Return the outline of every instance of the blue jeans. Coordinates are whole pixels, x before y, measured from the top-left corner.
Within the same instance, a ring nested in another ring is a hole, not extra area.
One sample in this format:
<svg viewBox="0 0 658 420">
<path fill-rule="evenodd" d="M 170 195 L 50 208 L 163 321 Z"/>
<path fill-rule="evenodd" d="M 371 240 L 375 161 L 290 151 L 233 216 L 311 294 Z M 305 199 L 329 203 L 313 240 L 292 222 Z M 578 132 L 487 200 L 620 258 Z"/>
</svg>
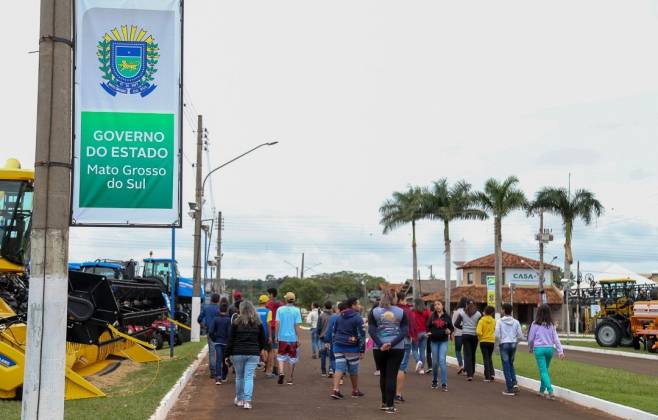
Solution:
<svg viewBox="0 0 658 420">
<path fill-rule="evenodd" d="M 215 347 L 214 343 L 209 335 L 207 337 L 208 348 L 209 366 L 210 374 L 214 377 L 216 377 L 215 366 L 216 366 L 216 362 Z"/>
<path fill-rule="evenodd" d="M 500 346 L 500 353 L 503 370 L 505 378 L 506 386 L 508 392 L 512 392 L 514 387 L 517 383 L 514 365 L 514 360 L 516 351 L 517 343 L 501 343 Z"/>
<path fill-rule="evenodd" d="M 254 373 L 260 358 L 256 355 L 235 355 L 231 357 L 234 366 L 236 378 L 236 397 L 238 401 L 251 402 L 253 397 L 253 387 Z"/>
<path fill-rule="evenodd" d="M 457 357 L 458 364 L 460 368 L 464 366 L 463 362 L 462 345 L 462 336 L 460 335 L 461 336 L 456 336 L 454 337 L 455 347 L 456 359 Z"/>
<path fill-rule="evenodd" d="M 432 364 L 433 382 L 437 382 L 438 376 L 438 367 L 441 371 L 441 381 L 442 385 L 447 385 L 447 366 L 446 359 L 448 348 L 448 340 L 444 341 L 431 341 Z"/>
<path fill-rule="evenodd" d="M 331 373 L 335 372 L 336 368 L 335 363 L 335 356 L 333 350 L 330 348 L 328 349 L 324 347 L 324 343 L 322 343 L 319 353 L 321 365 L 321 373 L 326 374 L 327 372 L 326 367 L 326 363 L 327 357 L 329 360 L 329 366 Z"/>
<path fill-rule="evenodd" d="M 311 328 L 311 335 L 312 353 L 313 355 L 317 354 L 320 349 L 320 343 L 317 328 Z"/>
<path fill-rule="evenodd" d="M 420 333 L 416 342 L 412 342 L 412 352 L 416 363 L 422 362 L 424 368 L 426 353 L 427 337 L 427 333 Z"/>
<path fill-rule="evenodd" d="M 405 342 L 404 347 L 403 359 L 402 360 L 399 369 L 401 372 L 405 373 L 407 372 L 410 355 L 412 351 L 412 345 Z"/>
<path fill-rule="evenodd" d="M 216 362 L 214 367 L 215 377 L 218 381 L 219 379 L 226 380 L 226 373 L 224 372 L 224 368 L 223 364 L 224 360 L 224 354 L 226 349 L 226 345 L 217 343 L 214 344 Z"/>
</svg>

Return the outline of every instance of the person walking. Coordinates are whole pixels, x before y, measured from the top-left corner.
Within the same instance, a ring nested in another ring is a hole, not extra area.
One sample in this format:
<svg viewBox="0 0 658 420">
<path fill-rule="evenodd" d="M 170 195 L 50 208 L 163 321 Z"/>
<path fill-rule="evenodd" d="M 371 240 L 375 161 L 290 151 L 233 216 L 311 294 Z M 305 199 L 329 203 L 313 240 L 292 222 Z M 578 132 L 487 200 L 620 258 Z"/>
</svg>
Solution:
<svg viewBox="0 0 658 420">
<path fill-rule="evenodd" d="M 460 375 L 464 372 L 464 367 L 462 345 L 463 345 L 462 338 L 462 330 L 460 326 L 459 328 L 455 325 L 460 314 L 463 313 L 468 301 L 468 300 L 464 295 L 459 301 L 456 310 L 452 314 L 452 322 L 455 329 L 453 334 L 455 349 L 455 353 L 459 368 L 457 374 Z"/>
<path fill-rule="evenodd" d="M 425 360 L 427 341 L 427 321 L 430 316 L 430 311 L 426 308 L 423 300 L 419 298 L 414 300 L 414 304 L 412 312 L 412 321 L 413 319 L 416 334 L 414 340 L 412 340 L 412 353 L 416 362 L 415 372 L 421 375 L 425 374 Z"/>
<path fill-rule="evenodd" d="M 210 378 L 217 378 L 217 373 L 215 372 L 216 360 L 215 347 L 211 337 L 207 332 L 208 327 L 215 317 L 219 315 L 219 307 L 220 295 L 215 293 L 211 297 L 211 304 L 204 304 L 198 317 L 197 320 L 201 327 L 206 328 L 206 333 L 208 345 L 208 361 Z"/>
<path fill-rule="evenodd" d="M 276 331 L 276 313 L 278 309 L 283 304 L 277 299 L 278 291 L 276 288 L 270 288 L 266 291 L 268 292 L 269 300 L 266 306 L 272 312 L 272 320 L 270 323 L 270 337 L 272 337 L 272 349 L 269 354 L 268 361 L 273 371 L 265 373 L 267 377 L 274 377 L 278 376 L 278 369 L 277 365 L 274 361 L 275 354 L 278 349 L 278 345 Z"/>
<path fill-rule="evenodd" d="M 216 385 L 220 385 L 227 380 L 228 368 L 224 365 L 224 360 L 226 356 L 226 348 L 230 339 L 231 323 L 231 318 L 228 313 L 229 306 L 227 302 L 219 304 L 219 314 L 213 319 L 208 328 L 208 336 L 211 338 L 214 345 L 215 353 L 215 361 L 216 359 L 214 370 L 216 382 Z"/>
<path fill-rule="evenodd" d="M 300 346 L 299 339 L 299 327 L 302 322 L 301 310 L 294 305 L 296 298 L 294 292 L 289 292 L 284 295 L 286 305 L 281 307 L 277 310 L 276 331 L 276 335 L 278 343 L 278 353 L 277 357 L 279 374 L 278 381 L 279 385 L 283 384 L 285 379 L 285 365 L 288 364 L 290 373 L 287 385 L 293 385 L 294 379 L 294 369 L 296 364 L 299 360 L 299 350 Z"/>
<path fill-rule="evenodd" d="M 429 328 L 428 331 L 428 339 L 425 341 L 427 342 L 426 349 L 426 357 L 427 369 L 425 370 L 425 374 L 429 374 L 432 373 L 433 369 L 433 361 L 431 351 L 431 341 L 429 338 Z M 431 315 L 433 313 L 435 309 L 434 302 L 432 302 L 429 306 L 429 311 Z"/>
<path fill-rule="evenodd" d="M 333 379 L 333 389 L 330 396 L 334 399 L 343 399 L 344 397 L 340 390 L 340 385 L 345 374 L 349 373 L 350 379 L 352 386 L 352 398 L 359 398 L 365 395 L 359 390 L 358 383 L 358 377 L 360 360 L 363 359 L 365 351 L 365 334 L 363 318 L 360 314 L 361 309 L 358 298 L 353 297 L 347 299 L 345 303 L 345 309 L 341 311 L 334 324 L 332 329 L 327 332 L 328 338 L 333 344 L 333 350 L 335 357 L 335 375 Z"/>
<path fill-rule="evenodd" d="M 323 309 L 319 316 L 317 325 L 318 337 L 320 344 L 319 353 L 321 369 L 321 375 L 326 378 L 327 374 L 327 359 L 329 356 L 331 349 L 327 349 L 325 346 L 325 338 L 327 334 L 330 321 L 333 314 L 332 311 L 333 307 L 332 302 L 326 301 L 323 306 Z"/>
<path fill-rule="evenodd" d="M 400 292 L 397 295 L 396 305 L 403 310 L 406 316 L 408 328 L 407 329 L 407 336 L 404 340 L 404 354 L 399 368 L 397 382 L 397 387 L 395 399 L 395 403 L 402 403 L 406 401 L 403 396 L 405 379 L 412 348 L 412 343 L 416 336 L 415 324 L 412 319 L 412 309 L 411 305 L 405 302 L 406 298 L 405 294 Z"/>
<path fill-rule="evenodd" d="M 254 373 L 259 360 L 264 355 L 265 343 L 266 345 L 264 330 L 259 315 L 251 302 L 243 301 L 240 305 L 239 311 L 231 326 L 230 338 L 226 350 L 234 366 L 236 377 L 236 396 L 234 400 L 235 406 L 247 409 L 252 409 Z"/>
<path fill-rule="evenodd" d="M 483 357 L 485 382 L 490 382 L 494 381 L 495 373 L 493 362 L 493 354 L 495 342 L 495 333 L 496 321 L 494 317 L 495 312 L 495 308 L 491 306 L 487 306 L 485 309 L 484 314 L 480 319 L 477 325 L 476 330 L 477 335 L 480 342 L 480 347 Z"/>
<path fill-rule="evenodd" d="M 403 309 L 394 305 L 396 299 L 390 290 L 383 292 L 379 306 L 374 308 L 368 315 L 368 333 L 374 342 L 373 355 L 380 372 L 381 409 L 390 414 L 396 414 L 395 400 L 397 385 L 398 371 L 404 355 L 404 341 L 408 336 L 408 329 L 409 319 Z"/>
<path fill-rule="evenodd" d="M 328 374 L 328 378 L 333 378 L 336 370 L 336 364 L 332 341 L 333 337 L 329 334 L 325 334 L 323 342 L 323 346 L 328 354 L 330 363 Z M 333 313 L 328 322 L 327 331 L 332 331 L 339 317 L 341 312 L 347 308 L 345 302 L 340 302 L 336 307 Z"/>
<path fill-rule="evenodd" d="M 231 316 L 236 315 L 239 313 L 239 309 L 240 305 L 243 300 L 243 297 L 241 292 L 237 290 L 232 291 L 233 303 L 234 304 L 229 307 L 229 313 Z"/>
<path fill-rule="evenodd" d="M 499 344 L 501 361 L 505 378 L 506 388 L 502 395 L 513 396 L 519 392 L 515 373 L 514 360 L 518 342 L 524 337 L 522 331 L 519 321 L 513 318 L 513 306 L 505 302 L 502 306 L 504 316 L 496 323 L 495 331 L 494 335 Z"/>
<path fill-rule="evenodd" d="M 431 385 L 432 389 L 438 389 L 438 370 L 441 369 L 441 387 L 442 391 L 447 392 L 447 365 L 446 358 L 448 350 L 448 344 L 454 330 L 451 317 L 445 312 L 443 304 L 440 300 L 434 303 L 434 310 L 428 319 L 427 325 L 429 332 L 429 338 L 432 351 L 432 365 L 433 380 Z"/>
<path fill-rule="evenodd" d="M 530 352 L 534 353 L 540 376 L 540 389 L 538 395 L 543 397 L 546 391 L 549 394 L 545 397 L 550 400 L 555 400 L 554 391 L 551 382 L 549 370 L 555 347 L 560 359 L 566 358 L 553 321 L 550 306 L 546 304 L 542 304 L 538 309 L 535 321 L 532 324 L 528 336 L 528 347 Z"/>
<path fill-rule="evenodd" d="M 319 348 L 318 333 L 317 327 L 319 316 L 319 304 L 313 301 L 311 309 L 308 314 L 306 318 L 306 322 L 310 327 L 311 336 L 312 354 L 312 359 L 317 359 L 318 355 Z"/>
<path fill-rule="evenodd" d="M 472 299 L 468 299 L 466 306 L 458 315 L 456 322 L 456 327 L 462 329 L 462 337 L 464 357 L 464 369 L 466 373 L 468 381 L 472 381 L 475 372 L 476 358 L 476 352 L 478 344 L 478 339 L 476 331 L 478 322 L 482 315 L 477 309 L 475 303 Z"/>
<path fill-rule="evenodd" d="M 271 322 L 272 316 L 271 309 L 267 308 L 267 304 L 269 301 L 269 297 L 266 295 L 260 295 L 259 298 L 259 306 L 257 309 L 258 314 L 261 320 L 261 323 L 264 330 L 266 342 L 264 364 L 265 362 L 264 372 L 266 373 L 266 377 L 270 378 L 273 377 L 269 372 L 271 368 L 271 364 L 270 353 L 272 350 L 272 338 L 269 326 Z"/>
</svg>

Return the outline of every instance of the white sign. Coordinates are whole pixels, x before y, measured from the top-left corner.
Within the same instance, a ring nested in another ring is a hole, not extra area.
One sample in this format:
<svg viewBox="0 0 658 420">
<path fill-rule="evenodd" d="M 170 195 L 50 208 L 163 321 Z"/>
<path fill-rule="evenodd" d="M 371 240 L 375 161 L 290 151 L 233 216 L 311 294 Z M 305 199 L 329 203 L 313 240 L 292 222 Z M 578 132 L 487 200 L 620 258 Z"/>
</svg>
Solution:
<svg viewBox="0 0 658 420">
<path fill-rule="evenodd" d="M 181 100 L 182 78 L 181 39 L 181 0 L 76 0 L 76 28 L 74 180 L 72 202 L 72 225 L 179 226 L 181 210 Z"/>
<path fill-rule="evenodd" d="M 539 273 L 531 269 L 511 269 L 505 268 L 505 284 L 513 283 L 513 284 L 521 286 L 538 286 L 539 282 Z M 548 270 L 544 270 L 544 285 L 550 285 L 552 282 L 552 271 Z"/>
</svg>

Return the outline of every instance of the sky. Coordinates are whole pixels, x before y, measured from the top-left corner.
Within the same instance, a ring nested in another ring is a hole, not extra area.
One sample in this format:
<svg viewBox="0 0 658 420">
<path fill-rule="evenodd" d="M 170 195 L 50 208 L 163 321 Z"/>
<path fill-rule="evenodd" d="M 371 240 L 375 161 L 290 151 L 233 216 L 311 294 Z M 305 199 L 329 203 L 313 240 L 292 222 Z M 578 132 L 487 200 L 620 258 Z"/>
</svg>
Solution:
<svg viewBox="0 0 658 420">
<path fill-rule="evenodd" d="M 260 150 L 213 174 L 212 193 L 206 196 L 205 217 L 211 217 L 212 209 L 223 211 L 223 277 L 251 279 L 294 274 L 303 254 L 310 274 L 346 270 L 366 272 L 397 283 L 412 276 L 410 226 L 383 236 L 378 208 L 391 193 L 411 185 L 425 186 L 444 176 L 451 182 L 464 179 L 480 190 L 487 179 L 516 175 L 529 198 L 546 185 L 593 190 L 607 211 L 590 226 L 577 225 L 574 234 L 574 257 L 585 272 L 598 272 L 614 262 L 637 272 L 657 271 L 658 145 L 658 1 L 498 1 L 338 0 L 330 2 L 295 0 L 235 2 L 187 0 L 185 12 L 185 40 L 184 203 L 194 200 L 195 114 L 202 114 L 208 131 L 207 163 L 214 167 L 260 143 L 276 140 L 280 144 Z M 8 4 L 13 17 L 0 26 L 0 35 L 6 40 L 0 78 L 5 83 L 0 103 L 1 145 L 0 160 L 16 156 L 26 168 L 34 165 L 38 53 L 39 3 L 33 0 Z M 166 229 L 73 228 L 70 233 L 70 261 L 100 258 L 141 259 L 151 251 L 157 256 L 169 256 L 171 232 Z M 450 231 L 459 256 L 469 260 L 493 252 L 493 221 L 453 223 Z M 503 249 L 536 259 L 538 219 L 518 212 L 503 221 Z M 443 278 L 442 226 L 428 221 L 418 225 L 419 268 L 423 279 L 433 273 Z M 186 215 L 183 228 L 177 232 L 177 254 L 184 274 L 192 274 L 192 221 Z M 562 222 L 553 216 L 546 219 L 556 238 L 547 248 L 548 259 L 564 264 Z"/>
</svg>

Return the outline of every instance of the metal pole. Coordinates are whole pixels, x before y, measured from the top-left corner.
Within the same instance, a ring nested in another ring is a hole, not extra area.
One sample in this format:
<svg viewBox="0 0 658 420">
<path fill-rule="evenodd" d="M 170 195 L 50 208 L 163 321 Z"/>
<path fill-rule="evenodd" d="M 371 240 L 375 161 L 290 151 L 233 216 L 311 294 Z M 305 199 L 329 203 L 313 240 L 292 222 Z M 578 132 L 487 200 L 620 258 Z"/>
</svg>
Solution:
<svg viewBox="0 0 658 420">
<path fill-rule="evenodd" d="M 570 284 L 570 280 L 567 284 L 565 292 L 566 294 L 566 312 L 567 312 L 566 316 L 566 320 L 567 326 L 566 324 L 567 332 L 567 341 L 570 341 L 570 330 L 571 332 L 570 323 L 570 319 L 569 298 L 569 292 Z"/>
<path fill-rule="evenodd" d="M 170 265 L 170 316 L 173 321 L 175 319 L 176 297 L 176 280 L 177 282 L 175 266 L 177 266 L 175 253 L 176 247 L 176 229 L 172 226 L 171 233 L 171 259 L 172 261 Z M 170 321 L 169 347 L 170 345 L 170 358 L 174 358 L 174 347 L 175 343 L 174 332 L 175 324 Z"/>
<path fill-rule="evenodd" d="M 222 213 L 221 210 L 218 214 L 217 234 L 216 259 L 216 280 L 215 288 L 222 297 L 225 292 L 225 288 L 223 280 L 221 278 L 221 271 L 222 249 L 222 236 L 223 224 Z"/>
<path fill-rule="evenodd" d="M 198 322 L 196 322 L 200 313 L 201 265 L 201 239 L 202 201 L 203 194 L 202 183 L 202 163 L 203 141 L 203 125 L 202 116 L 198 114 L 197 143 L 196 170 L 196 196 L 194 238 L 194 262 L 192 306 L 192 313 L 191 326 L 192 324 L 191 339 L 192 342 L 198 342 L 200 338 L 200 327 Z"/>
<path fill-rule="evenodd" d="M 580 335 L 580 329 L 579 325 L 580 321 L 580 284 L 581 280 L 580 265 L 579 261 L 577 261 L 577 275 L 576 279 L 577 285 L 577 293 L 576 312 L 575 329 L 576 335 Z"/>
<path fill-rule="evenodd" d="M 40 34 L 35 165 L 35 176 L 31 240 L 31 275 L 29 289 L 26 350 L 22 402 L 22 420 L 63 419 L 64 413 L 65 374 L 66 360 L 66 326 L 68 291 L 68 247 L 69 243 L 71 152 L 71 102 L 72 56 L 71 45 L 63 41 L 72 39 L 72 5 L 70 0 L 42 0 L 40 12 Z"/>
<path fill-rule="evenodd" d="M 545 274 L 544 273 L 544 240 L 543 236 L 544 232 L 544 214 L 543 209 L 540 212 L 540 220 L 539 237 L 538 235 L 539 243 L 539 255 L 540 259 L 539 268 L 539 285 L 540 303 L 543 304 L 547 302 L 544 287 Z"/>
<path fill-rule="evenodd" d="M 204 233 L 204 251 L 203 272 L 203 280 L 204 288 L 207 288 L 206 284 L 208 277 L 207 263 L 208 259 L 208 249 L 207 245 L 208 237 L 208 231 L 204 229 L 203 231 Z"/>
<path fill-rule="evenodd" d="M 300 270 L 301 275 L 300 278 L 303 279 L 304 277 L 304 257 L 305 257 L 304 253 L 302 253 L 301 262 L 301 272 Z"/>
</svg>

